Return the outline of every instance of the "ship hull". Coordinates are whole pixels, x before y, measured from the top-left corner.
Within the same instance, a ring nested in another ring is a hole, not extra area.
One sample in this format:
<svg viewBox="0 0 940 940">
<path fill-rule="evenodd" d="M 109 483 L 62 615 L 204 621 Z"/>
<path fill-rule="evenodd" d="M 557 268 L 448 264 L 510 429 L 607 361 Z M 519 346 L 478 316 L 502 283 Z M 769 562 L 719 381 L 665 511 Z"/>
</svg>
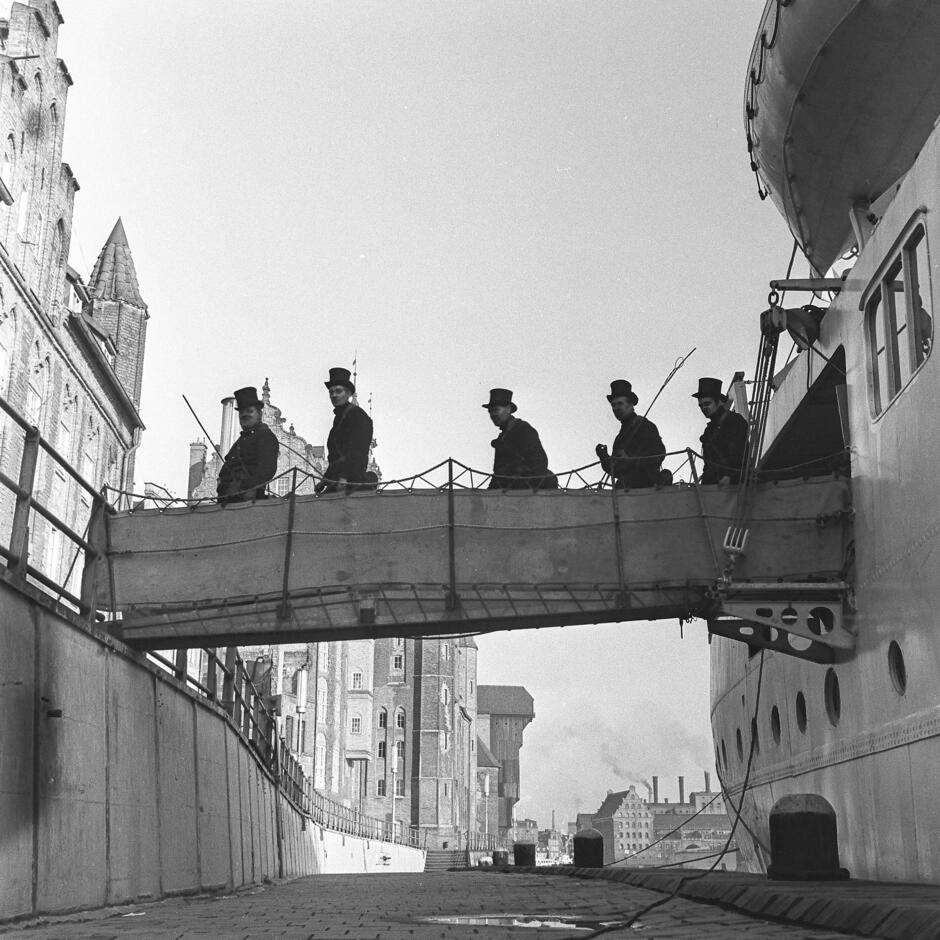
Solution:
<svg viewBox="0 0 940 940">
<path fill-rule="evenodd" d="M 940 357 L 932 350 L 934 313 L 940 309 L 940 219 L 940 142 L 935 130 L 875 228 L 823 320 L 817 352 L 802 353 L 778 386 L 772 402 L 765 458 L 781 463 L 794 458 L 796 444 L 824 425 L 809 405 L 825 371 L 838 362 L 848 446 L 851 454 L 855 544 L 848 580 L 854 592 L 846 612 L 846 626 L 856 634 L 855 652 L 827 667 L 770 651 L 760 654 L 742 644 L 715 637 L 712 644 L 712 722 L 719 775 L 735 806 L 742 805 L 738 837 L 748 866 L 763 871 L 770 859 L 769 817 L 776 800 L 793 793 L 818 793 L 831 803 L 837 815 L 841 860 L 855 878 L 940 883 L 940 802 L 935 798 L 940 767 L 940 511 L 935 491 L 940 432 L 935 410 L 940 399 Z M 885 305 L 896 315 L 893 350 L 891 333 L 880 328 Z M 910 331 L 922 321 L 925 333 L 914 344 Z M 757 738 L 748 775 L 753 725 Z M 914 283 L 915 306 L 904 308 Z"/>
</svg>

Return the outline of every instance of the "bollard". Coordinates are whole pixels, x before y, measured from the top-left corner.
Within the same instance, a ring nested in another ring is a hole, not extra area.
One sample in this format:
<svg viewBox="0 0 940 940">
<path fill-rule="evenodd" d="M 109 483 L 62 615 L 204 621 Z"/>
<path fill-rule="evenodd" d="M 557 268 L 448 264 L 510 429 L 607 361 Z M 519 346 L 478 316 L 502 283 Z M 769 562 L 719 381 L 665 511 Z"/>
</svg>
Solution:
<svg viewBox="0 0 940 940">
<path fill-rule="evenodd" d="M 582 868 L 604 868 L 604 852 L 603 837 L 601 833 L 594 829 L 585 829 L 575 834 L 573 838 L 574 848 L 573 856 L 574 866 Z"/>
<path fill-rule="evenodd" d="M 774 805 L 769 818 L 771 861 L 767 874 L 769 879 L 786 880 L 841 880 L 849 877 L 848 871 L 839 865 L 839 860 L 836 815 L 828 801 L 815 794 L 794 794 L 780 798 Z"/>
<path fill-rule="evenodd" d="M 534 843 L 515 843 L 513 846 L 513 865 L 520 867 L 535 867 L 536 863 L 536 847 Z"/>
<path fill-rule="evenodd" d="M 509 856 L 508 850 L 502 849 L 497 849 L 492 852 L 493 863 L 493 867 L 508 866 Z"/>
</svg>

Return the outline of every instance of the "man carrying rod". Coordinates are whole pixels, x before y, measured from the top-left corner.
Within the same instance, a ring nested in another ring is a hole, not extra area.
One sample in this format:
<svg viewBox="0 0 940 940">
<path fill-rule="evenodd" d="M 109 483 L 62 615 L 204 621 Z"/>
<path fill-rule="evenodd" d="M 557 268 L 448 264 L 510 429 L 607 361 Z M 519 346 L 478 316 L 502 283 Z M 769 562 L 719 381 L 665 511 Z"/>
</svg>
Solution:
<svg viewBox="0 0 940 940">
<path fill-rule="evenodd" d="M 255 387 L 245 387 L 234 392 L 241 430 L 240 435 L 224 458 L 217 482 L 218 502 L 223 505 L 266 498 L 265 486 L 276 474 L 279 445 L 274 433 L 262 421 L 263 403 L 259 400 Z"/>
<path fill-rule="evenodd" d="M 611 393 L 606 396 L 614 417 L 622 424 L 613 444 L 613 453 L 603 444 L 596 444 L 595 452 L 605 472 L 612 476 L 616 489 L 627 489 L 653 487 L 659 482 L 660 468 L 666 452 L 656 425 L 643 416 L 636 414 L 635 410 L 638 400 L 629 381 L 622 379 L 611 381 Z"/>
<path fill-rule="evenodd" d="M 323 478 L 316 486 L 316 493 L 345 492 L 363 484 L 372 482 L 367 475 L 367 467 L 373 436 L 373 423 L 371 417 L 351 400 L 356 388 L 350 378 L 350 370 L 337 367 L 329 369 L 329 380 L 324 382 L 334 409 L 334 421 L 327 439 L 327 452 L 328 464 Z"/>
</svg>

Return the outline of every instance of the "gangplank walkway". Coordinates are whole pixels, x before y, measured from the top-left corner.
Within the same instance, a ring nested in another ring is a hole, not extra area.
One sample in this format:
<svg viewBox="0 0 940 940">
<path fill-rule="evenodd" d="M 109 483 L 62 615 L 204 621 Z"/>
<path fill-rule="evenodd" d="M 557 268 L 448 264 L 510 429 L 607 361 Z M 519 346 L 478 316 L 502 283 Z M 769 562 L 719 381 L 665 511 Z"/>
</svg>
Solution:
<svg viewBox="0 0 940 940">
<path fill-rule="evenodd" d="M 519 874 L 457 872 L 407 875 L 324 875 L 215 898 L 177 899 L 92 915 L 92 919 L 78 922 L 64 920 L 1 934 L 7 940 L 181 940 L 192 937 L 255 940 L 326 940 L 339 937 L 345 940 L 445 938 L 452 940 L 519 937 L 524 940 L 587 937 L 604 924 L 614 924 L 663 896 L 657 892 L 608 880 L 565 877 L 537 872 Z M 862 935 L 777 922 L 679 898 L 645 915 L 639 928 L 614 929 L 603 936 L 651 938 L 655 940 L 723 940 L 732 936 L 756 940 L 829 940 Z M 528 926 L 513 927 L 506 914 Z M 453 922 L 452 918 L 467 918 L 477 922 Z"/>
<path fill-rule="evenodd" d="M 212 505 L 113 513 L 102 509 L 91 527 L 92 561 L 86 569 L 82 595 L 97 598 L 95 606 L 121 613 L 113 628 L 128 644 L 149 649 L 446 633 L 701 616 L 722 606 L 729 615 L 746 616 L 728 602 L 738 593 L 770 588 L 771 597 L 757 596 L 754 603 L 772 626 L 792 628 L 772 612 L 798 603 L 801 589 L 810 610 L 828 584 L 838 596 L 849 540 L 849 481 L 829 477 L 756 486 L 748 506 L 746 551 L 737 556 L 727 594 L 718 605 L 713 589 L 728 571 L 729 557 L 723 546 L 739 512 L 737 487 L 683 485 L 629 492 L 432 489 L 325 497 L 301 496 L 221 507 Z"/>
</svg>

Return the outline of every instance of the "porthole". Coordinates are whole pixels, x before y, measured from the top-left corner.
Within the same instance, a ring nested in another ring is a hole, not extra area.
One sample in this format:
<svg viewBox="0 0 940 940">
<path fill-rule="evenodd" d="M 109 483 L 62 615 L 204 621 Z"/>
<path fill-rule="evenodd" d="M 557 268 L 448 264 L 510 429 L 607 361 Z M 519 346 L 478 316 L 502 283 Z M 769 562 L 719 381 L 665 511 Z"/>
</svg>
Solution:
<svg viewBox="0 0 940 940">
<path fill-rule="evenodd" d="M 807 714 L 806 703 L 804 695 L 801 690 L 796 697 L 796 715 L 798 727 L 801 733 L 805 733 L 807 728 Z"/>
<path fill-rule="evenodd" d="M 736 744 L 739 760 L 743 761 L 744 756 L 743 743 L 742 735 L 740 729 L 736 729 Z"/>
<path fill-rule="evenodd" d="M 726 773 L 729 767 L 726 747 L 724 739 L 722 739 L 721 744 L 722 763 Z"/>
<path fill-rule="evenodd" d="M 755 756 L 760 753 L 760 743 L 757 723 L 756 718 L 753 718 L 751 722 L 751 734 L 753 751 Z"/>
<path fill-rule="evenodd" d="M 834 726 L 838 725 L 841 715 L 841 695 L 838 677 L 834 669 L 830 667 L 826 673 L 824 687 L 825 702 L 827 714 L 832 725 Z"/>
<path fill-rule="evenodd" d="M 781 726 L 779 710 L 776 705 L 772 707 L 771 716 L 771 728 L 772 734 L 775 744 L 779 744 L 781 740 Z"/>
<path fill-rule="evenodd" d="M 888 655 L 889 670 L 892 682 L 896 690 L 899 695 L 905 695 L 907 683 L 906 666 L 904 660 L 903 654 L 899 645 L 896 641 L 892 641 L 889 646 Z"/>
</svg>

